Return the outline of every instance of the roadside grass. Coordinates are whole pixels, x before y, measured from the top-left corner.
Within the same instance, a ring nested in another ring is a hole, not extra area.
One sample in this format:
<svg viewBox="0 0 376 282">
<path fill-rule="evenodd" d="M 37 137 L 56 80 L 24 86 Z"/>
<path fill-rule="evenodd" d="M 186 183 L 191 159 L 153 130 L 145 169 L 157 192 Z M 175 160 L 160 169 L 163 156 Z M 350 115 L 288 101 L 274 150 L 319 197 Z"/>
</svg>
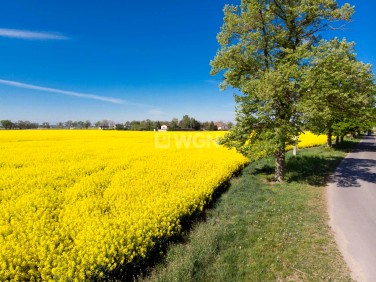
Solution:
<svg viewBox="0 0 376 282">
<path fill-rule="evenodd" d="M 268 181 L 272 176 L 274 164 L 272 158 L 266 158 L 250 164 L 239 176 L 231 180 L 229 187 L 205 212 L 204 220 L 196 221 L 190 231 L 185 234 L 182 242 L 170 243 L 163 260 L 152 269 L 149 275 L 138 279 L 140 281 L 338 281 L 351 281 L 350 273 L 337 248 L 327 222 L 328 218 L 326 207 L 325 188 L 326 179 L 344 157 L 356 144 L 358 140 L 348 141 L 334 148 L 319 147 L 299 150 L 297 158 L 288 153 L 286 179 L 284 183 L 278 184 Z"/>
</svg>

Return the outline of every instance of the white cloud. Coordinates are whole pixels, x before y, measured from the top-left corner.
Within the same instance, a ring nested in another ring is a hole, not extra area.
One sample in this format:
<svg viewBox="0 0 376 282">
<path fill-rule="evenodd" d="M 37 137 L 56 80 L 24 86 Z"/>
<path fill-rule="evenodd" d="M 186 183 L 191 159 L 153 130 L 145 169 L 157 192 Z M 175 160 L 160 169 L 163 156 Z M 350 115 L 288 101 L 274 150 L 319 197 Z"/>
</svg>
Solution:
<svg viewBox="0 0 376 282">
<path fill-rule="evenodd" d="M 13 81 L 0 79 L 0 84 L 16 87 L 20 88 L 36 90 L 53 93 L 56 93 L 71 96 L 79 97 L 89 99 L 98 100 L 111 103 L 118 104 L 124 104 L 126 103 L 134 105 L 146 106 L 146 105 L 135 103 L 131 103 L 121 99 L 114 98 L 96 95 L 90 94 L 78 93 L 80 92 L 67 91 L 58 89 L 39 86 Z"/>
<path fill-rule="evenodd" d="M 26 30 L 8 29 L 4 28 L 0 28 L 0 36 L 5 37 L 34 40 L 67 40 L 71 38 L 65 36 L 58 33 L 50 32 L 30 31 Z"/>
</svg>

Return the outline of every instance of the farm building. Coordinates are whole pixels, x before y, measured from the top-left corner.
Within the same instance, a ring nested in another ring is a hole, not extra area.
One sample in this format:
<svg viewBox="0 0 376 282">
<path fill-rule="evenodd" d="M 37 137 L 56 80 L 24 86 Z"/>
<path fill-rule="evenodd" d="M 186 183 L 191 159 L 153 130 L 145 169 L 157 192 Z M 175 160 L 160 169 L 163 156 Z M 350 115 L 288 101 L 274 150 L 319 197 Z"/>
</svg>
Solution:
<svg viewBox="0 0 376 282">
<path fill-rule="evenodd" d="M 215 126 L 217 126 L 217 129 L 220 130 L 228 130 L 228 126 L 223 122 L 217 122 L 216 121 Z"/>
</svg>

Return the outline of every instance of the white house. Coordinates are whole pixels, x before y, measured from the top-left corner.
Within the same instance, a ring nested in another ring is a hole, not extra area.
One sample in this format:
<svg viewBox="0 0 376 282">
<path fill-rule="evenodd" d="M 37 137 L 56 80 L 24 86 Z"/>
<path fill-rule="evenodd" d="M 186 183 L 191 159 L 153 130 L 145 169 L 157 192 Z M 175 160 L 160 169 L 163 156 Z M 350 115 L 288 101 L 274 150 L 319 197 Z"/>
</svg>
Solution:
<svg viewBox="0 0 376 282">
<path fill-rule="evenodd" d="M 167 125 L 162 125 L 160 130 L 158 131 L 167 131 L 168 128 Z"/>
</svg>

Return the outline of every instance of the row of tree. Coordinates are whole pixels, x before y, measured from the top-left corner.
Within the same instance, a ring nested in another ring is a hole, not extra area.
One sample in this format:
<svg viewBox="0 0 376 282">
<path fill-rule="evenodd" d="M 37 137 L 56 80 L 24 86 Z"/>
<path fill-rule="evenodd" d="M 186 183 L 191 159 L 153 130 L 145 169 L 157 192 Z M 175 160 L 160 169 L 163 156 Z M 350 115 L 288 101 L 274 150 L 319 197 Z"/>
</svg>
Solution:
<svg viewBox="0 0 376 282">
<path fill-rule="evenodd" d="M 92 123 L 88 120 L 84 121 L 75 121 L 69 120 L 65 122 L 60 122 L 56 123 L 56 128 L 62 128 L 60 129 L 67 128 L 72 128 L 83 129 L 87 129 L 91 127 L 92 127 Z"/>
<path fill-rule="evenodd" d="M 153 121 L 149 119 L 144 120 L 140 121 L 135 120 L 126 122 L 122 125 L 120 124 L 116 124 L 116 129 L 139 130 L 148 130 L 148 131 L 156 129 L 160 129 L 162 125 L 167 125 L 169 130 L 208 130 L 213 131 L 218 129 L 217 125 L 213 121 L 209 121 L 201 122 L 192 117 L 188 115 L 184 115 L 181 120 L 174 118 L 170 121 Z M 225 123 L 227 128 L 231 128 L 233 126 L 232 122 Z"/>
<path fill-rule="evenodd" d="M 212 121 L 200 122 L 188 115 L 184 115 L 181 120 L 174 118 L 170 121 L 154 121 L 149 119 L 138 121 L 139 120 L 127 121 L 124 123 L 116 123 L 110 120 L 104 120 L 98 121 L 93 124 L 88 120 L 84 121 L 75 121 L 69 120 L 65 122 L 59 122 L 51 126 L 49 122 L 35 123 L 28 121 L 23 121 L 13 122 L 10 120 L 1 120 L 0 125 L 5 129 L 31 129 L 40 128 L 79 129 L 98 128 L 123 130 L 150 131 L 160 129 L 162 125 L 167 125 L 169 130 L 218 130 L 217 125 Z M 232 122 L 224 123 L 228 129 L 233 126 Z"/>
<path fill-rule="evenodd" d="M 11 120 L 1 120 L 0 122 L 0 126 L 5 129 L 29 129 L 44 128 L 48 129 L 49 128 L 62 128 L 60 129 L 67 128 L 86 128 L 86 129 L 92 126 L 91 122 L 89 121 L 72 121 L 70 120 L 66 122 L 59 122 L 55 125 L 50 125 L 50 123 L 48 122 L 39 123 L 27 121 L 24 121 L 20 120 L 16 122 L 12 122 Z"/>
<path fill-rule="evenodd" d="M 39 123 L 36 123 L 28 121 L 24 121 L 20 120 L 17 122 L 13 122 L 10 120 L 1 120 L 0 123 L 1 127 L 2 127 L 6 129 L 35 129 L 40 127 Z"/>
<path fill-rule="evenodd" d="M 221 141 L 224 145 L 235 148 L 242 153 L 251 157 L 259 156 L 261 151 L 275 156 L 275 181 L 282 181 L 285 173 L 285 151 L 286 145 L 293 143 L 294 137 L 305 130 L 327 134 L 329 147 L 333 135 L 344 136 L 345 134 L 370 128 L 375 120 L 375 85 L 371 65 L 357 61 L 354 49 L 355 44 L 344 39 L 321 40 L 321 35 L 324 30 L 341 28 L 344 21 L 349 21 L 355 8 L 346 3 L 340 8 L 335 0 L 242 0 L 240 6 L 226 5 L 224 9 L 224 23 L 217 38 L 221 46 L 211 63 L 213 75 L 223 74 L 222 90 L 231 87 L 238 89 L 241 94 L 235 96 L 237 107 L 236 127 Z"/>
</svg>

